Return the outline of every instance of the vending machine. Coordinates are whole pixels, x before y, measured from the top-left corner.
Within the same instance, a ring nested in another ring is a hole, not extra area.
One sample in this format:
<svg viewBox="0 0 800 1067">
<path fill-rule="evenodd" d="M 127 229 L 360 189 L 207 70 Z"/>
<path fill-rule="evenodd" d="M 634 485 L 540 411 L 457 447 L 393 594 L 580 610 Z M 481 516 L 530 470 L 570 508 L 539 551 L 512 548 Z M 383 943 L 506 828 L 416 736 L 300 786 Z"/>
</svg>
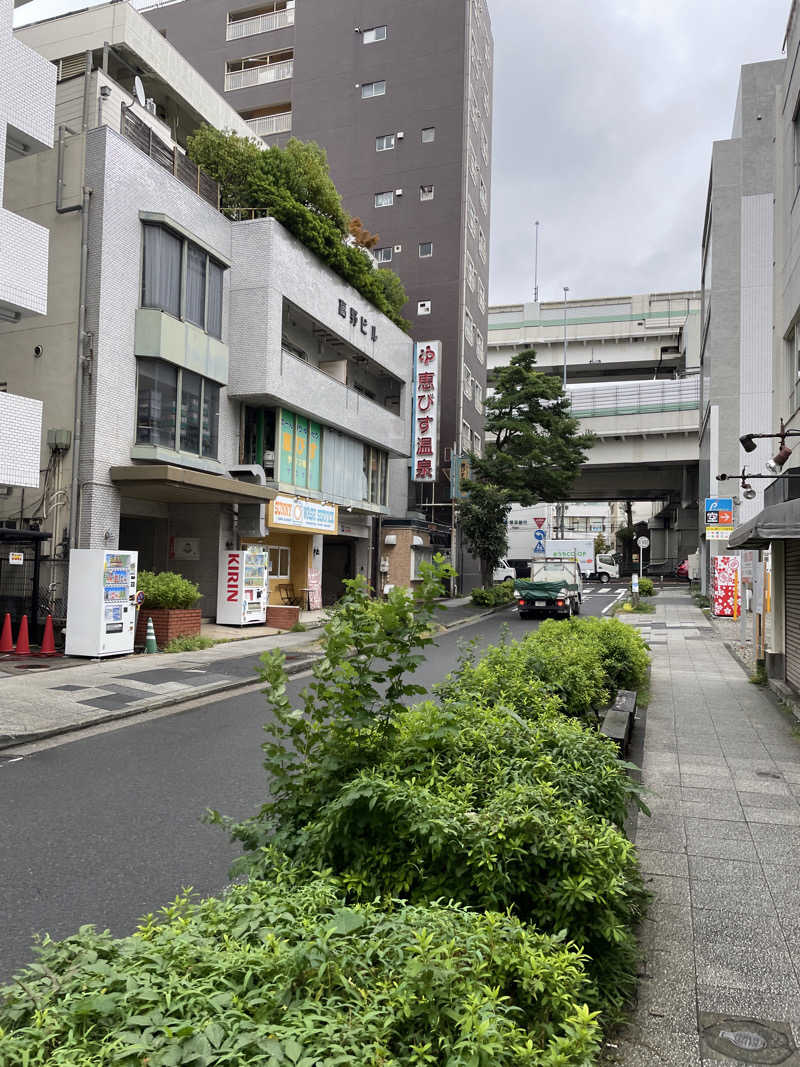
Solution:
<svg viewBox="0 0 800 1067">
<path fill-rule="evenodd" d="M 223 551 L 220 556 L 216 623 L 240 626 L 255 623 L 265 624 L 269 597 L 268 555 L 262 546 L 250 546 L 244 551 Z"/>
<path fill-rule="evenodd" d="M 65 651 L 66 655 L 97 657 L 133 653 L 136 624 L 136 604 L 138 555 L 137 551 L 107 550 L 75 550 L 70 551 Z"/>
</svg>

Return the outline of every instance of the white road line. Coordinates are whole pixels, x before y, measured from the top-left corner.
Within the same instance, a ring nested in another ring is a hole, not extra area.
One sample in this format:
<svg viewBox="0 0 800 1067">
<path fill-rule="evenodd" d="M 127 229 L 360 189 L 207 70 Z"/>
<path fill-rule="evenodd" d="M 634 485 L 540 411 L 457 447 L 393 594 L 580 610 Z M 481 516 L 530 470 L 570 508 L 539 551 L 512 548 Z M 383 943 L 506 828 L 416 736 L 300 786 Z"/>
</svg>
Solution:
<svg viewBox="0 0 800 1067">
<path fill-rule="evenodd" d="M 608 613 L 626 594 L 626 590 L 624 588 L 615 598 L 612 602 L 603 609 L 602 614 L 604 615 Z"/>
</svg>

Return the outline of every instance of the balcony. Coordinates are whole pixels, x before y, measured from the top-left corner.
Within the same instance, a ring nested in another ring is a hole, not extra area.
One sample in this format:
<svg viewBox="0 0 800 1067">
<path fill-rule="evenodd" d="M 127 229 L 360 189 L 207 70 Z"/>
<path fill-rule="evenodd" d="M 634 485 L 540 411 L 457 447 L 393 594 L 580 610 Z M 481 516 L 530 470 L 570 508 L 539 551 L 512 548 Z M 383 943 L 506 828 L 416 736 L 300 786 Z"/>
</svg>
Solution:
<svg viewBox="0 0 800 1067">
<path fill-rule="evenodd" d="M 288 132 L 292 130 L 292 111 L 273 115 L 265 115 L 244 119 L 255 136 L 263 137 Z"/>
<path fill-rule="evenodd" d="M 294 8 L 259 14 L 253 16 L 229 21 L 226 30 L 226 40 L 231 41 L 275 30 L 294 25 L 295 17 Z"/>
<path fill-rule="evenodd" d="M 699 376 L 676 380 L 623 382 L 614 384 L 604 383 L 568 387 L 572 415 L 583 418 L 691 410 L 699 408 Z"/>
<path fill-rule="evenodd" d="M 136 116 L 130 109 L 126 108 L 123 113 L 120 133 L 146 154 L 157 164 L 171 173 L 180 181 L 213 207 L 219 209 L 219 185 L 196 165 L 176 146 L 168 144 L 158 137 L 151 127 Z"/>
<path fill-rule="evenodd" d="M 237 70 L 229 70 L 225 77 L 225 91 L 232 91 L 253 86 L 289 79 L 293 76 L 293 57 L 278 62 L 262 63 Z"/>
</svg>

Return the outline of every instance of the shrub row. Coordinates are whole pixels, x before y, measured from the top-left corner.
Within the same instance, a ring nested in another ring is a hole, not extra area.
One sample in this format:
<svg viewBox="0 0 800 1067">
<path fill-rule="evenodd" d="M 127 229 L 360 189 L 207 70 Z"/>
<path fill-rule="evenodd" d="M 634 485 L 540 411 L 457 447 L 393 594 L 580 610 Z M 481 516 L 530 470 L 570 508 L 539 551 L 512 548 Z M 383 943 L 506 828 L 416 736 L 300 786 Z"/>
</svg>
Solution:
<svg viewBox="0 0 800 1067">
<path fill-rule="evenodd" d="M 495 586 L 484 588 L 474 588 L 471 592 L 472 601 L 477 605 L 486 606 L 496 606 L 509 603 L 514 599 L 514 584 L 512 580 L 506 579 L 505 581 Z"/>
</svg>

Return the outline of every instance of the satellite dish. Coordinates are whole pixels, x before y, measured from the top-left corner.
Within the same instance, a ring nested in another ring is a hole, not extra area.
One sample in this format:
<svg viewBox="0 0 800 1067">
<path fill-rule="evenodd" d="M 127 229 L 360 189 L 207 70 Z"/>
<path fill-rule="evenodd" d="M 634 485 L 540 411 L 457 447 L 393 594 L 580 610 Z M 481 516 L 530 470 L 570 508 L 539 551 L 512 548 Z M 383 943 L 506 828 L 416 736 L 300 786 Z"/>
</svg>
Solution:
<svg viewBox="0 0 800 1067">
<path fill-rule="evenodd" d="M 134 93 L 138 102 L 141 107 L 145 107 L 146 102 L 146 98 L 142 82 L 140 77 L 136 74 L 134 81 Z"/>
</svg>

